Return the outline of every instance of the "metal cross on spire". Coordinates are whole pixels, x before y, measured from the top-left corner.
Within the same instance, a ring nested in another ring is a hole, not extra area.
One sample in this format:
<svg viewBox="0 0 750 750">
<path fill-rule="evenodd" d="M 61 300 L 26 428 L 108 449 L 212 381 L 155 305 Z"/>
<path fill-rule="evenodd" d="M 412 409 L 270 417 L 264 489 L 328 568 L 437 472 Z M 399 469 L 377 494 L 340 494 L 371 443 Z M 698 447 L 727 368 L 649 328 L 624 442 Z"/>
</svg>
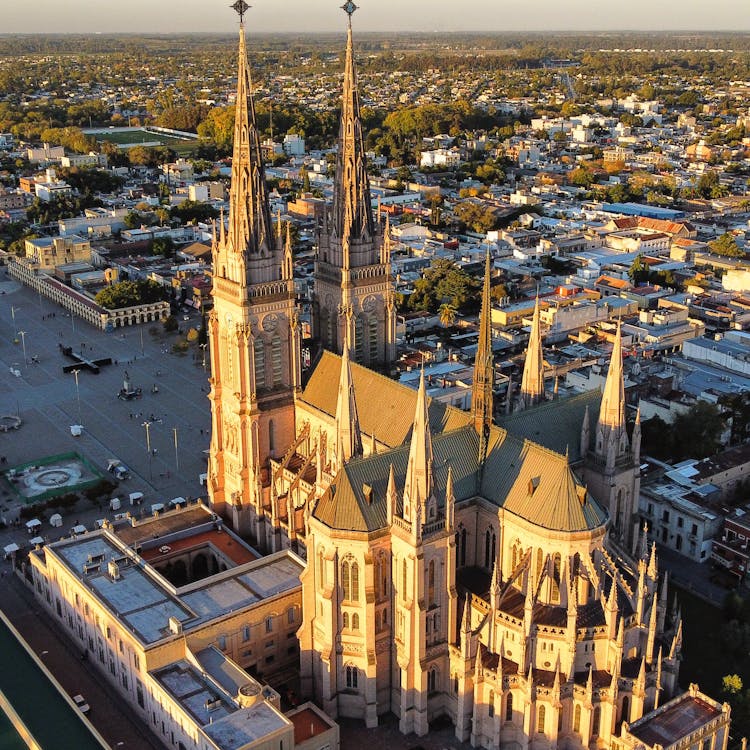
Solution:
<svg viewBox="0 0 750 750">
<path fill-rule="evenodd" d="M 351 18 L 353 14 L 358 8 L 358 7 L 352 0 L 348 0 L 340 7 L 347 13 L 349 21 L 349 25 L 351 26 Z"/>
<path fill-rule="evenodd" d="M 236 0 L 231 6 L 238 14 L 240 18 L 240 22 L 243 23 L 244 19 L 244 15 L 251 6 L 244 0 Z"/>
</svg>

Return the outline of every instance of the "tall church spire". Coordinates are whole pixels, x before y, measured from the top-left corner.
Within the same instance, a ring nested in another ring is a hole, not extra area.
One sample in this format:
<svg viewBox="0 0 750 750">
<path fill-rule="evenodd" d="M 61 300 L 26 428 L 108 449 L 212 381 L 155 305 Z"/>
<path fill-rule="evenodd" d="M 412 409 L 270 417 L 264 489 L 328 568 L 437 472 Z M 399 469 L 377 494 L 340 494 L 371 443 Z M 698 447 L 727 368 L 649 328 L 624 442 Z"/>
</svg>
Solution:
<svg viewBox="0 0 750 750">
<path fill-rule="evenodd" d="M 422 371 L 418 390 L 404 490 L 405 501 L 404 506 L 406 507 L 408 497 L 409 504 L 412 508 L 417 507 L 420 502 L 424 506 L 433 493 L 433 459 L 431 434 L 429 424 L 428 406 L 425 385 L 424 372 Z"/>
<path fill-rule="evenodd" d="M 243 0 L 237 0 L 232 7 L 240 14 L 237 93 L 228 226 L 222 214 L 219 231 L 213 242 L 213 306 L 207 326 L 211 357 L 210 399 L 212 420 L 208 476 L 209 500 L 214 511 L 228 515 L 235 529 L 259 539 L 263 536 L 264 502 L 269 492 L 263 481 L 268 461 L 283 452 L 295 436 L 294 392 L 300 387 L 300 327 L 296 303 L 290 242 L 285 265 L 282 270 L 282 242 L 273 229 L 253 103 L 243 20 L 249 5 Z"/>
<path fill-rule="evenodd" d="M 244 15 L 247 5 L 237 3 L 235 8 L 240 14 L 241 19 L 239 35 L 238 70 L 232 166 L 229 200 L 229 219 L 227 233 L 222 235 L 215 251 L 215 274 L 243 285 L 272 281 L 278 278 L 276 253 L 278 249 L 273 230 L 252 93 L 252 87 L 245 40 Z"/>
<path fill-rule="evenodd" d="M 472 392 L 472 414 L 474 427 L 483 438 L 492 423 L 493 411 L 493 398 L 494 372 L 492 350 L 490 284 L 490 276 L 491 266 L 490 253 L 488 248 L 485 263 L 485 272 L 480 320 L 479 340 L 475 359 Z"/>
<path fill-rule="evenodd" d="M 625 424 L 625 403 L 622 350 L 621 327 L 618 323 L 614 344 L 600 409 L 598 426 L 613 429 L 621 429 Z"/>
<path fill-rule="evenodd" d="M 341 367 L 336 414 L 336 455 L 339 467 L 352 458 L 363 454 L 363 448 L 350 366 L 349 349 L 345 342 L 341 363 Z"/>
<path fill-rule="evenodd" d="M 539 299 L 537 295 L 533 314 L 531 330 L 522 377 L 520 397 L 523 407 L 533 406 L 544 399 L 544 367 L 541 332 Z"/>
<path fill-rule="evenodd" d="M 332 206 L 319 226 L 318 247 L 315 270 L 314 307 L 314 322 L 315 330 L 325 348 L 341 353 L 346 340 L 352 360 L 368 366 L 387 367 L 395 358 L 395 340 L 396 320 L 390 261 L 390 246 L 382 237 L 382 228 L 374 223 L 360 112 L 360 104 L 353 49 L 351 17 L 358 7 L 351 0 L 347 0 L 342 7 L 348 17 L 348 24 L 341 105 L 341 113 Z"/>
<path fill-rule="evenodd" d="M 333 231 L 342 243 L 344 268 L 348 269 L 353 265 L 350 256 L 352 245 L 373 238 L 375 234 L 365 153 L 360 114 L 359 96 L 354 62 L 351 17 L 358 7 L 349 0 L 342 6 L 348 16 L 348 25 L 339 138 L 334 193 L 333 216 Z"/>
</svg>

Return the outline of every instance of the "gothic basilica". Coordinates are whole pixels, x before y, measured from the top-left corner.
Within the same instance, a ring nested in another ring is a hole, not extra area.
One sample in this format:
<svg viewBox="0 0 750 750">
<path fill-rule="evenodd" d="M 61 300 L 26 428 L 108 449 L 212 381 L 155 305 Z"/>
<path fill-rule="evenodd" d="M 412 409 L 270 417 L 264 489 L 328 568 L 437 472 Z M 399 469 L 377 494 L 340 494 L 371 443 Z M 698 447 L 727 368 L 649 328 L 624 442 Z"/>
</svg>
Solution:
<svg viewBox="0 0 750 750">
<path fill-rule="evenodd" d="M 324 349 L 304 384 L 290 236 L 271 220 L 243 29 L 241 33 L 229 214 L 213 241 L 214 307 L 209 320 L 212 427 L 208 481 L 211 506 L 262 551 L 290 548 L 308 561 L 303 576 L 303 621 L 299 630 L 302 692 L 333 717 L 355 717 L 374 727 L 384 713 L 396 714 L 402 732 L 425 735 L 433 718 L 449 716 L 458 738 L 482 748 L 631 747 L 645 743 L 637 728 L 671 711 L 703 707 L 713 721 L 702 724 L 703 750 L 726 747 L 726 709 L 692 688 L 677 698 L 682 632 L 681 612 L 668 606 L 668 583 L 637 524 L 641 425 L 626 428 L 621 342 L 618 329 L 604 390 L 553 400 L 545 398 L 539 315 L 536 311 L 516 408 L 495 423 L 490 295 L 491 257 L 487 254 L 471 410 L 467 413 L 430 399 L 423 377 L 416 392 L 380 374 L 395 357 L 395 318 L 388 229 L 373 217 L 360 118 L 349 1 L 344 7 L 349 16 L 333 204 L 318 227 L 313 308 L 315 337 Z"/>
</svg>

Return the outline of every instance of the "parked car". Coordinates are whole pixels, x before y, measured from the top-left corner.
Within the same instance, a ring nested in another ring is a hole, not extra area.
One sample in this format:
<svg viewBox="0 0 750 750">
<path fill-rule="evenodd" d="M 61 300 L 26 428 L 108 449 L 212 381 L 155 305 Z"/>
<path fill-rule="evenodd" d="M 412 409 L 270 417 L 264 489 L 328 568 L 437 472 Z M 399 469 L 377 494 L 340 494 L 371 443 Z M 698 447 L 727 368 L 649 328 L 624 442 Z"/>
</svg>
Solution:
<svg viewBox="0 0 750 750">
<path fill-rule="evenodd" d="M 90 707 L 86 700 L 80 693 L 72 697 L 73 702 L 74 702 L 79 710 L 85 715 L 90 712 Z"/>
</svg>

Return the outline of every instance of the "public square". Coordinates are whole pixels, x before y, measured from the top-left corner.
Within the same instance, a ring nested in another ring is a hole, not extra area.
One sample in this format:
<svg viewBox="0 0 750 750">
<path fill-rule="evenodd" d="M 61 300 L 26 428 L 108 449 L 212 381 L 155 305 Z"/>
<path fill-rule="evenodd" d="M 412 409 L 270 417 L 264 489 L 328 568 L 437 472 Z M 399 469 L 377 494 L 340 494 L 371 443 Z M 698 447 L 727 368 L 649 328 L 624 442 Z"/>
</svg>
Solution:
<svg viewBox="0 0 750 750">
<path fill-rule="evenodd" d="M 185 355 L 171 353 L 179 334 L 165 334 L 160 324 L 156 336 L 149 332 L 150 326 L 137 326 L 106 333 L 69 316 L 65 310 L 8 277 L 5 269 L 0 267 L 0 415 L 20 415 L 21 428 L 0 433 L 0 459 L 5 467 L 75 450 L 106 473 L 109 459 L 117 458 L 129 468 L 132 477 L 121 482 L 115 494 L 124 499 L 133 491 L 145 494 L 140 510 L 148 512 L 152 503 L 165 503 L 174 497 L 207 497 L 198 477 L 205 472 L 210 435 L 210 410 L 207 398 L 209 362 L 204 365 L 203 351 L 193 344 Z M 95 375 L 82 366 L 77 376 L 63 373 L 63 366 L 72 363 L 60 350 L 61 343 L 91 359 L 111 357 L 114 362 Z M 80 502 L 73 518 L 66 518 L 62 529 L 50 529 L 45 523 L 44 534 L 54 537 L 66 532 L 77 520 L 87 525 L 112 513 Z M 143 397 L 126 401 L 117 397 L 127 373 L 133 388 L 141 388 Z M 195 310 L 188 321 L 178 318 L 183 332 L 201 321 Z M 3 538 L 23 537 L 25 530 L 11 528 L 2 533 Z M 82 435 L 72 436 L 71 425 L 83 424 Z"/>
</svg>

